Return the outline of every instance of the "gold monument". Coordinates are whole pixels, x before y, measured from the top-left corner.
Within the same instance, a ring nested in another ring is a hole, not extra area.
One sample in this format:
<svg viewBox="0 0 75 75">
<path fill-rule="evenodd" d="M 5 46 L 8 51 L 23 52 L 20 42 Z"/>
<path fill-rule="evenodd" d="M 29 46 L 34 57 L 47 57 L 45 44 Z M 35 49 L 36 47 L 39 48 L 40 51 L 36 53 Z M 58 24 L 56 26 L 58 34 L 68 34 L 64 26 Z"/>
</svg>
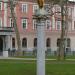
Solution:
<svg viewBox="0 0 75 75">
<path fill-rule="evenodd" d="M 40 9 L 42 9 L 44 5 L 44 0 L 37 0 L 38 4 Z"/>
</svg>

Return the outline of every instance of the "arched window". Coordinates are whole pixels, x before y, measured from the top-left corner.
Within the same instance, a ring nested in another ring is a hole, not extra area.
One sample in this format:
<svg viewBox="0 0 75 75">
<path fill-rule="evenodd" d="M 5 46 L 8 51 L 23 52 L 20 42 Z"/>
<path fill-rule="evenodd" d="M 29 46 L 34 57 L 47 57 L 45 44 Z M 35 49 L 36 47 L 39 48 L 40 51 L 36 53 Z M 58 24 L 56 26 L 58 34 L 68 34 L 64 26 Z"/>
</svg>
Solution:
<svg viewBox="0 0 75 75">
<path fill-rule="evenodd" d="M 46 47 L 50 47 L 51 43 L 50 38 L 47 38 L 46 43 Z"/>
<path fill-rule="evenodd" d="M 70 38 L 66 38 L 64 39 L 66 46 L 66 47 L 70 47 Z M 58 38 L 57 41 L 57 47 L 61 46 L 60 45 L 60 38 Z"/>
<path fill-rule="evenodd" d="M 60 45 L 60 39 L 58 37 L 57 42 L 57 47 L 61 46 Z"/>
<path fill-rule="evenodd" d="M 23 38 L 22 43 L 22 47 L 27 48 L 27 38 Z"/>
<path fill-rule="evenodd" d="M 34 38 L 34 47 L 37 47 L 37 38 Z"/>
<path fill-rule="evenodd" d="M 15 48 L 15 38 L 12 38 L 12 48 Z"/>
<path fill-rule="evenodd" d="M 70 47 L 70 42 L 71 42 L 70 38 L 67 38 L 67 47 Z"/>
</svg>

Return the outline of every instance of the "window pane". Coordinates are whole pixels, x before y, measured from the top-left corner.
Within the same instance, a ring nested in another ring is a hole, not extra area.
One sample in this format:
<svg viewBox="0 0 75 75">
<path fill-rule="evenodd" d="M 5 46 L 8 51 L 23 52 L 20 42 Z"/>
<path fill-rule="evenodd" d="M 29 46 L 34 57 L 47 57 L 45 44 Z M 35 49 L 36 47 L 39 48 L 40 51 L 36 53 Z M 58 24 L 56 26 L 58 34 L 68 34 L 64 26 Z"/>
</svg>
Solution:
<svg viewBox="0 0 75 75">
<path fill-rule="evenodd" d="M 60 45 L 60 39 L 57 39 L 57 47 L 61 46 Z"/>
<path fill-rule="evenodd" d="M 33 12 L 34 14 L 37 10 L 38 9 L 38 5 L 33 5 Z"/>
<path fill-rule="evenodd" d="M 14 27 L 14 23 L 11 17 L 10 19 L 10 27 Z"/>
<path fill-rule="evenodd" d="M 67 42 L 67 47 L 70 47 L 70 39 L 68 37 Z"/>
<path fill-rule="evenodd" d="M 37 25 L 36 20 L 33 20 L 33 29 L 37 29 Z"/>
<path fill-rule="evenodd" d="M 67 43 L 67 47 L 70 47 L 70 40 L 71 39 L 68 38 L 64 39 L 65 45 L 65 47 Z M 57 45 L 59 48 L 60 44 L 60 39 L 57 39 Z"/>
<path fill-rule="evenodd" d="M 37 38 L 34 38 L 34 47 L 37 47 Z"/>
<path fill-rule="evenodd" d="M 27 4 L 22 4 L 22 12 L 28 13 L 27 12 Z"/>
<path fill-rule="evenodd" d="M 12 38 L 12 48 L 15 48 L 15 38 Z"/>
<path fill-rule="evenodd" d="M 61 21 L 56 21 L 56 29 L 59 30 L 61 29 Z"/>
<path fill-rule="evenodd" d="M 50 47 L 50 38 L 47 38 L 46 43 L 46 47 Z"/>
<path fill-rule="evenodd" d="M 27 47 L 27 39 L 25 38 L 23 38 L 22 43 L 22 47 L 28 48 Z"/>
<path fill-rule="evenodd" d="M 51 21 L 50 20 L 46 20 L 46 27 L 47 29 L 51 29 L 52 28 Z"/>
<path fill-rule="evenodd" d="M 27 19 L 22 19 L 22 26 L 25 30 L 27 27 Z"/>
</svg>

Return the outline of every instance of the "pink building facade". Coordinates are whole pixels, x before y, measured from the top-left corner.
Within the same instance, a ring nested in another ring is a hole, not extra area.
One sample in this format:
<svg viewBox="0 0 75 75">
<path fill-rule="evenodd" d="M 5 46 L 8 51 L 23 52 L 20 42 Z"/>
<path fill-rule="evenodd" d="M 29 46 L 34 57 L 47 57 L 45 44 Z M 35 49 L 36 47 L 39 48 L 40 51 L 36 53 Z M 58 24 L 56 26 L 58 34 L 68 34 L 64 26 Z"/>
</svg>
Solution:
<svg viewBox="0 0 75 75">
<path fill-rule="evenodd" d="M 30 2 L 26 1 L 20 1 L 15 5 L 14 10 L 16 19 L 18 27 L 20 34 L 21 45 L 21 49 L 25 51 L 34 51 L 32 50 L 36 49 L 37 45 L 37 24 L 35 20 L 33 18 L 34 12 L 35 14 L 36 9 L 38 9 L 38 7 L 37 3 Z M 0 51 L 8 50 L 8 49 L 12 50 L 15 49 L 17 50 L 16 36 L 15 35 L 14 28 L 14 24 L 11 16 L 10 7 L 7 3 L 3 2 L 6 0 L 2 0 L 4 1 L 0 2 Z M 53 8 L 54 15 L 51 16 L 49 20 L 46 20 L 45 29 L 46 27 L 45 31 L 46 33 L 45 40 L 46 46 L 46 50 L 49 49 L 53 50 L 51 51 L 56 51 L 59 45 L 60 36 L 61 32 L 61 15 L 60 13 L 56 13 L 54 12 L 61 11 L 61 8 L 57 5 L 56 4 Z M 69 50 L 73 50 L 74 52 L 75 48 L 75 4 L 74 2 L 70 2 L 68 6 L 68 26 L 67 37 L 66 35 L 67 39 L 67 43 L 66 48 Z"/>
</svg>

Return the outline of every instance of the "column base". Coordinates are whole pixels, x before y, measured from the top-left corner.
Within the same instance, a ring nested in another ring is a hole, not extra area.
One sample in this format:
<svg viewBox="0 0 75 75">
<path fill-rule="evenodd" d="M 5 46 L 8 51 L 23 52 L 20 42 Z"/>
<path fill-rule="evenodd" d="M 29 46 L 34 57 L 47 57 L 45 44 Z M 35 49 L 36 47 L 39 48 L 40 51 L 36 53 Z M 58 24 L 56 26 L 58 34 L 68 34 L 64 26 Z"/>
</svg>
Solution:
<svg viewBox="0 0 75 75">
<path fill-rule="evenodd" d="M 8 51 L 3 51 L 3 57 L 8 57 Z"/>
</svg>

